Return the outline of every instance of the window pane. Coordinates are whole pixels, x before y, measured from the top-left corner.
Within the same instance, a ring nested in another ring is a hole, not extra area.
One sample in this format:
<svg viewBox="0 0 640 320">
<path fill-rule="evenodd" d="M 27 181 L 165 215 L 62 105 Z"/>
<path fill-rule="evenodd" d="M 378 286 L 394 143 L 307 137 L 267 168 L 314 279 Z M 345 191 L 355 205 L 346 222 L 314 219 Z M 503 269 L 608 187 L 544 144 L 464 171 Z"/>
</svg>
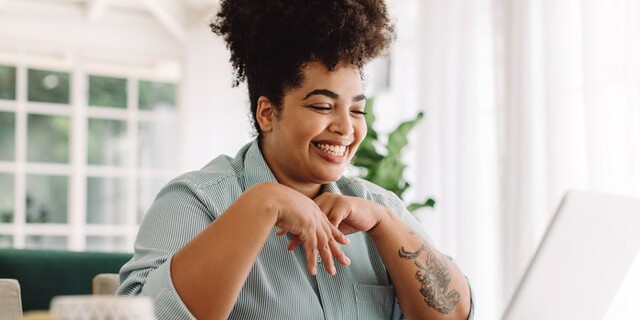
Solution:
<svg viewBox="0 0 640 320">
<path fill-rule="evenodd" d="M 176 107 L 176 85 L 172 83 L 145 81 L 139 81 L 139 109 L 144 110 L 167 109 L 167 108 L 172 109 Z"/>
<path fill-rule="evenodd" d="M 104 165 L 122 165 L 127 154 L 126 121 L 95 119 L 89 119 L 88 125 L 87 150 L 87 160 L 89 164 Z"/>
<path fill-rule="evenodd" d="M 70 100 L 70 74 L 65 72 L 58 72 L 45 70 L 29 69 L 28 72 L 28 100 L 35 102 L 44 102 L 68 104 Z"/>
<path fill-rule="evenodd" d="M 64 116 L 56 116 L 38 115 L 30 114 L 28 117 L 27 156 L 27 161 L 43 162 L 68 163 L 69 143 L 69 118 Z"/>
<path fill-rule="evenodd" d="M 142 167 L 149 167 L 171 169 L 177 167 L 177 145 L 176 124 L 169 122 L 140 122 L 138 128 L 138 165 Z"/>
<path fill-rule="evenodd" d="M 140 223 L 160 190 L 170 179 L 154 178 L 156 179 L 139 179 L 138 182 L 137 198 L 138 200 L 137 207 L 138 223 Z"/>
<path fill-rule="evenodd" d="M 0 173 L 0 222 L 5 223 L 9 223 L 13 222 L 14 212 L 14 176 L 11 174 Z"/>
<path fill-rule="evenodd" d="M 126 79 L 96 76 L 91 75 L 89 78 L 89 106 L 97 106 L 121 108 L 126 108 L 127 104 L 127 83 Z"/>
<path fill-rule="evenodd" d="M 67 223 L 68 193 L 68 177 L 62 176 L 27 175 L 26 214 L 27 223 Z"/>
<path fill-rule="evenodd" d="M 125 224 L 128 214 L 126 204 L 126 196 L 127 192 L 125 179 L 119 178 L 101 178 L 91 177 L 87 179 L 87 223 L 92 224 Z"/>
<path fill-rule="evenodd" d="M 15 67 L 0 65 L 0 99 L 15 100 L 16 94 L 16 69 Z"/>
<path fill-rule="evenodd" d="M 34 235 L 26 237 L 26 248 L 31 249 L 44 249 L 65 250 L 67 247 L 67 240 L 65 236 L 44 236 Z"/>
<path fill-rule="evenodd" d="M 12 112 L 0 112 L 0 161 L 10 161 L 14 160 L 15 156 L 15 114 Z"/>
<path fill-rule="evenodd" d="M 86 237 L 86 250 L 89 251 L 112 252 L 130 252 L 134 249 L 126 247 L 126 239 L 123 237 L 113 237 L 91 236 Z"/>
<path fill-rule="evenodd" d="M 9 235 L 0 235 L 0 248 L 9 248 L 13 247 L 13 237 Z"/>
</svg>

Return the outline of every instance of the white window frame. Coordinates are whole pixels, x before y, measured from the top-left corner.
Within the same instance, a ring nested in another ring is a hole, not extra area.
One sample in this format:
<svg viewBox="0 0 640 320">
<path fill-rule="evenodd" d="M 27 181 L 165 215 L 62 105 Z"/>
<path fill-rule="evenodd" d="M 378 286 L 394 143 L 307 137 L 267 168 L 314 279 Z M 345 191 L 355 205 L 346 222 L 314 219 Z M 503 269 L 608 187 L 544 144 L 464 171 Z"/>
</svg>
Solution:
<svg viewBox="0 0 640 320">
<path fill-rule="evenodd" d="M 179 98 L 181 85 L 179 68 L 166 68 L 148 67 L 140 64 L 136 66 L 102 62 L 83 56 L 78 49 L 63 56 L 34 54 L 27 48 L 21 48 L 14 53 L 0 52 L 0 64 L 16 67 L 16 100 L 0 100 L 0 111 L 15 112 L 15 161 L 0 161 L 0 173 L 14 174 L 14 191 L 13 222 L 0 224 L 0 234 L 12 237 L 12 248 L 27 248 L 26 240 L 30 236 L 66 236 L 66 249 L 77 251 L 87 250 L 87 236 L 100 236 L 124 239 L 124 246 L 100 249 L 112 251 L 132 251 L 138 228 L 138 215 L 137 210 L 139 199 L 136 195 L 140 178 L 159 178 L 167 181 L 176 175 L 183 159 L 179 159 L 174 169 L 138 168 L 137 152 L 131 152 L 122 166 L 88 165 L 87 160 L 88 118 L 126 120 L 129 143 L 136 145 L 138 141 L 138 125 L 141 120 L 159 121 L 168 116 L 174 119 L 179 138 L 182 127 L 180 123 L 181 111 Z M 69 136 L 69 162 L 65 164 L 27 162 L 27 116 L 34 113 L 39 114 L 68 116 L 70 121 Z M 28 174 L 62 175 L 68 177 L 68 218 L 66 224 L 46 223 L 26 223 L 26 179 Z M 126 178 L 127 221 L 123 224 L 113 225 L 86 224 L 87 177 Z M 27 69 L 38 69 L 67 72 L 71 75 L 70 92 L 70 101 L 67 108 L 54 103 L 29 102 L 27 95 Z M 109 76 L 127 79 L 127 109 L 88 106 L 88 75 Z M 170 112 L 158 114 L 148 110 L 138 110 L 138 80 L 143 80 L 176 83 L 177 89 L 176 108 Z"/>
</svg>

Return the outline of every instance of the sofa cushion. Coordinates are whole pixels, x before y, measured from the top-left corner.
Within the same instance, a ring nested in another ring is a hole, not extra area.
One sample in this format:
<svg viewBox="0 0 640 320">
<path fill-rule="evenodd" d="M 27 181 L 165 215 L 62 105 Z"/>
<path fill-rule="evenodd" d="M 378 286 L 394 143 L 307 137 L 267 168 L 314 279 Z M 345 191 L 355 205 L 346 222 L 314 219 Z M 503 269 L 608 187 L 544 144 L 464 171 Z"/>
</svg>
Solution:
<svg viewBox="0 0 640 320">
<path fill-rule="evenodd" d="M 121 266 L 131 258 L 132 254 L 126 253 L 78 252 L 64 251 L 42 250 L 1 249 L 0 254 L 0 278 L 10 278 L 18 280 L 21 288 L 23 311 L 36 310 L 47 310 L 52 297 L 59 295 L 80 295 L 92 293 L 92 280 L 95 275 L 102 273 L 118 273 Z"/>
</svg>

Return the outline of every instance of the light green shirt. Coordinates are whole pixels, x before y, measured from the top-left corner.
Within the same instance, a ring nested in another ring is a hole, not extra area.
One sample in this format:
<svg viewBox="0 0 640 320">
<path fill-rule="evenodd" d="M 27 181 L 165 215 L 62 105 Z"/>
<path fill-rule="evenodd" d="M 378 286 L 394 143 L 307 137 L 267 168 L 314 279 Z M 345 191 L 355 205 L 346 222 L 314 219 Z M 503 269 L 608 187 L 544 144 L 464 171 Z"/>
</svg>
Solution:
<svg viewBox="0 0 640 320">
<path fill-rule="evenodd" d="M 336 276 L 329 276 L 322 263 L 318 264 L 317 276 L 312 276 L 307 272 L 305 255 L 302 246 L 293 251 L 287 251 L 288 236 L 277 237 L 274 228 L 259 254 L 228 319 L 403 319 L 402 313 L 397 302 L 394 289 L 383 263 L 370 237 L 364 231 L 349 235 L 350 243 L 342 247 L 345 253 L 351 260 L 351 265 L 346 267 L 336 264 L 337 272 Z M 212 161 L 201 170 L 184 174 L 173 180 L 162 189 L 142 222 L 135 245 L 135 256 L 120 270 L 121 284 L 117 295 L 146 295 L 154 298 L 157 319 L 194 319 L 181 300 L 172 282 L 169 269 L 173 254 L 204 230 L 211 222 L 217 218 L 247 189 L 260 182 L 277 182 L 259 150 L 258 143 L 255 141 L 244 146 L 233 159 L 226 156 L 220 156 Z M 361 179 L 344 177 L 339 180 L 323 186 L 325 192 L 361 197 L 372 200 L 392 210 L 420 234 L 428 238 L 423 229 L 413 216 L 407 212 L 402 201 L 392 193 Z"/>
</svg>

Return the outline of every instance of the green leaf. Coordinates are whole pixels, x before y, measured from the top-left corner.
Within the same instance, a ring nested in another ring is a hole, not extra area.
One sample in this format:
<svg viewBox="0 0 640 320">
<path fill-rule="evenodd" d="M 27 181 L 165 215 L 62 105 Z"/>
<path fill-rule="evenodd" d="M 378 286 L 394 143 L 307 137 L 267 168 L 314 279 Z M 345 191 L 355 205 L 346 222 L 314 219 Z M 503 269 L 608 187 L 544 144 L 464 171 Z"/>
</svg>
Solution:
<svg viewBox="0 0 640 320">
<path fill-rule="evenodd" d="M 415 202 L 410 204 L 407 208 L 408 211 L 413 212 L 418 209 L 420 208 L 427 207 L 434 207 L 435 205 L 435 200 L 431 198 L 428 198 L 425 202 L 421 203 Z"/>
<path fill-rule="evenodd" d="M 367 134 L 364 140 L 369 140 L 371 143 L 375 143 L 378 138 L 378 134 L 373 127 L 376 118 L 373 110 L 373 106 L 375 99 L 373 98 L 368 98 L 365 104 L 365 113 L 364 117 L 367 125 Z"/>
<path fill-rule="evenodd" d="M 353 161 L 353 165 L 359 167 L 363 167 L 368 168 L 374 165 L 383 159 L 384 157 L 378 154 L 374 151 L 373 153 L 368 151 L 363 150 L 359 150 L 357 154 L 354 158 Z"/>
<path fill-rule="evenodd" d="M 367 126 L 367 134 L 361 143 L 353 160 L 353 165 L 360 167 L 368 168 L 381 160 L 385 157 L 377 151 L 376 144 L 379 144 L 377 132 L 373 128 L 373 124 L 375 121 L 375 116 L 373 112 L 373 106 L 374 98 L 371 98 L 366 101 L 365 108 L 365 118 Z"/>
<path fill-rule="evenodd" d="M 409 133 L 415 126 L 423 117 L 423 113 L 419 112 L 415 118 L 411 120 L 403 122 L 392 132 L 390 133 L 387 147 L 390 155 L 396 154 L 400 154 L 404 147 L 409 143 L 407 138 Z"/>
<path fill-rule="evenodd" d="M 387 146 L 379 140 L 378 134 L 373 127 L 375 120 L 373 109 L 374 99 L 371 98 L 366 101 L 365 107 L 367 127 L 368 131 L 353 160 L 353 166 L 360 168 L 360 176 L 364 179 L 372 182 L 394 193 L 402 199 L 402 194 L 411 186 L 404 178 L 404 172 L 407 166 L 403 163 L 402 154 L 403 149 L 407 146 L 408 142 L 407 138 L 410 132 L 423 117 L 423 113 L 419 112 L 414 119 L 400 123 L 397 128 L 389 134 Z M 409 205 L 408 210 L 412 212 L 418 208 L 427 207 L 433 207 L 435 203 L 434 199 L 429 199 L 422 203 L 413 203 Z M 382 150 L 384 155 L 377 151 Z"/>
</svg>

